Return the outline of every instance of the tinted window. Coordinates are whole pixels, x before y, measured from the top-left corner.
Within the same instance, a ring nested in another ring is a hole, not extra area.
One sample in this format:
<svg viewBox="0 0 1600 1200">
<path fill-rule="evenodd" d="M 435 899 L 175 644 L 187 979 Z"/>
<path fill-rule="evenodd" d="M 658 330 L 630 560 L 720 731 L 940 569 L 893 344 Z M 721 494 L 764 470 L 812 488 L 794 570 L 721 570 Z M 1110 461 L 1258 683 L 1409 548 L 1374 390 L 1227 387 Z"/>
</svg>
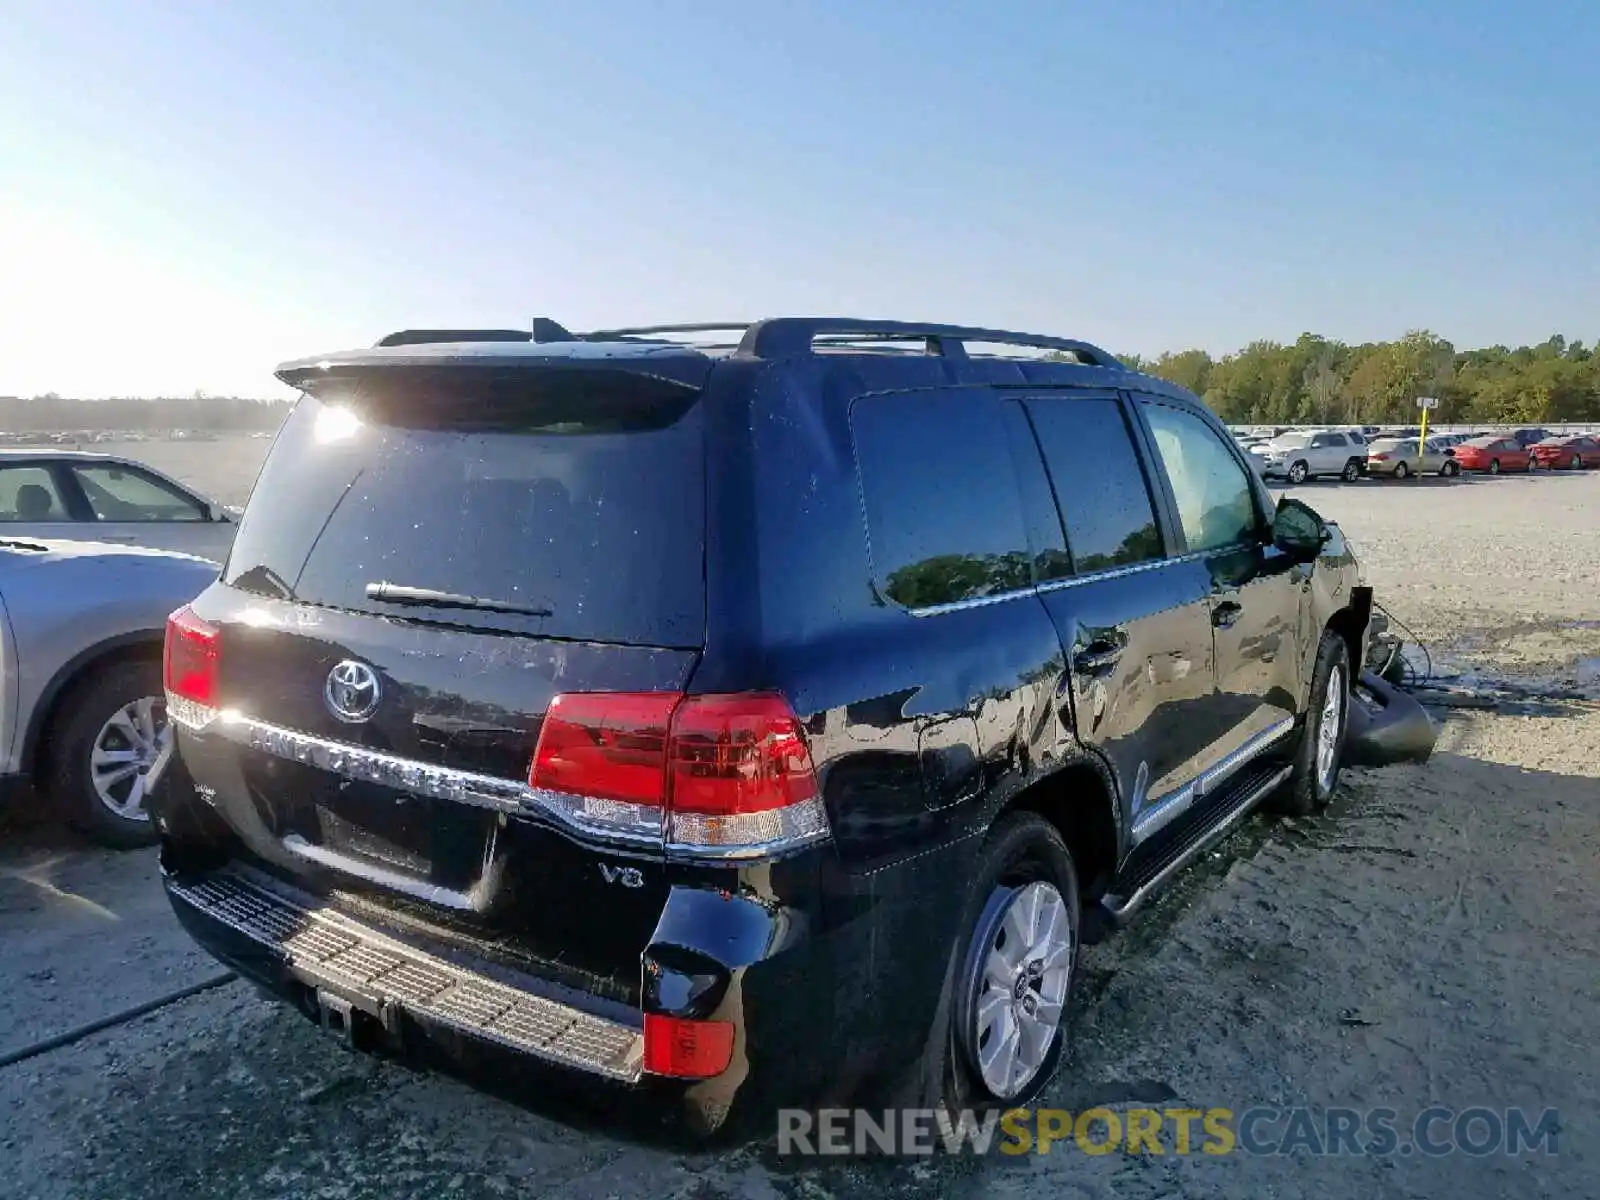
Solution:
<svg viewBox="0 0 1600 1200">
<path fill-rule="evenodd" d="M 1231 546 L 1254 538 L 1258 525 L 1251 480 L 1210 426 L 1196 415 L 1177 408 L 1145 402 L 1144 410 L 1163 470 L 1171 486 L 1189 552 L 1199 552 Z"/>
<path fill-rule="evenodd" d="M 1059 398 L 1032 399 L 1028 405 L 1065 526 L 1068 548 L 1078 574 L 1135 564 L 1161 557 L 1163 550 L 1148 486 L 1119 402 L 1111 398 Z"/>
<path fill-rule="evenodd" d="M 702 420 L 692 391 L 618 372 L 536 372 L 524 367 L 501 377 L 444 373 L 436 380 L 370 382 L 305 397 L 287 420 L 258 479 L 223 576 L 234 587 L 321 605 L 560 637 L 679 646 L 701 645 L 704 625 Z M 367 594 L 377 582 L 435 590 L 549 612 L 549 616 L 396 605 Z"/>
<path fill-rule="evenodd" d="M 50 469 L 40 465 L 0 466 L 0 522 L 56 522 L 71 520 Z"/>
<path fill-rule="evenodd" d="M 907 607 L 922 608 L 1030 588 L 1032 576 L 1015 472 L 1003 419 L 1002 401 L 981 393 L 951 391 L 866 397 L 855 402 L 851 414 L 876 585 L 890 598 Z"/>
<path fill-rule="evenodd" d="M 142 472 L 111 464 L 95 464 L 72 468 L 98 520 L 125 522 L 168 521 L 204 521 L 206 513 L 194 499 L 169 485 Z"/>
</svg>

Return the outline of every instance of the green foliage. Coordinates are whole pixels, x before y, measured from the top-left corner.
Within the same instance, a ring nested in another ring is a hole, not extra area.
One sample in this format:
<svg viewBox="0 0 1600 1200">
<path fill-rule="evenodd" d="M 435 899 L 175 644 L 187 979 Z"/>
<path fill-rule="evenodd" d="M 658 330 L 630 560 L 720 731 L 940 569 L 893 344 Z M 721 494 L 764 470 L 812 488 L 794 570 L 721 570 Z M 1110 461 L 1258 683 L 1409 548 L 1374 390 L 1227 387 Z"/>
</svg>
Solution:
<svg viewBox="0 0 1600 1200">
<path fill-rule="evenodd" d="M 1414 423 L 1417 396 L 1437 396 L 1441 406 L 1431 419 L 1447 423 L 1600 422 L 1600 353 L 1558 334 L 1538 346 L 1461 351 L 1434 333 L 1418 330 L 1395 341 L 1353 346 L 1305 332 L 1292 344 L 1260 340 L 1217 360 L 1201 349 L 1164 353 L 1152 359 L 1127 354 L 1125 361 L 1195 392 L 1225 421 L 1252 424 L 1361 423 L 1384 424 Z"/>
</svg>

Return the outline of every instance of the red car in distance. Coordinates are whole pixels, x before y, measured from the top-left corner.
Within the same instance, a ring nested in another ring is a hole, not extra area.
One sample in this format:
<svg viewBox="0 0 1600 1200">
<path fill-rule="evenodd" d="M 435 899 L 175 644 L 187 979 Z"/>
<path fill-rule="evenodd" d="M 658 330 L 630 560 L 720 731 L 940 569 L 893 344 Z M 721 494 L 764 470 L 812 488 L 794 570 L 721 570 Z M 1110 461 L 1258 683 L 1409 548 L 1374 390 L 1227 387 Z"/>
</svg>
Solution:
<svg viewBox="0 0 1600 1200">
<path fill-rule="evenodd" d="M 1534 457 L 1511 436 L 1490 435 L 1471 439 L 1454 447 L 1454 458 L 1463 471 L 1482 471 L 1491 474 L 1499 474 L 1506 471 L 1530 471 L 1534 469 Z"/>
<path fill-rule="evenodd" d="M 1560 435 L 1544 439 L 1529 448 L 1539 466 L 1550 468 L 1568 468 L 1576 470 L 1600 467 L 1600 439 L 1590 435 Z"/>
</svg>

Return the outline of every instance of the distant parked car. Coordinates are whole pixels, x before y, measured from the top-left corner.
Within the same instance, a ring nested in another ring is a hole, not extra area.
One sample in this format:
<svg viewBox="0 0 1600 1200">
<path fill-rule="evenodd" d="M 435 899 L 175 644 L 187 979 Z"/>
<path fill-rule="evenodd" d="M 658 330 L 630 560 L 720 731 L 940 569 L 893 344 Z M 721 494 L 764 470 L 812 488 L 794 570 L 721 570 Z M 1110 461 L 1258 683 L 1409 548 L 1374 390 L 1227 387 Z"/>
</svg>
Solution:
<svg viewBox="0 0 1600 1200">
<path fill-rule="evenodd" d="M 1527 427 L 1513 430 L 1505 435 L 1511 438 L 1524 448 L 1528 448 L 1552 435 L 1550 431 L 1540 427 Z"/>
<path fill-rule="evenodd" d="M 1509 436 L 1490 435 L 1471 439 L 1456 447 L 1454 457 L 1462 470 L 1481 471 L 1491 474 L 1500 474 L 1507 471 L 1529 471 L 1533 469 L 1533 459 L 1528 450 Z"/>
<path fill-rule="evenodd" d="M 1368 446 L 1367 473 L 1372 476 L 1382 475 L 1401 480 L 1424 474 L 1437 474 L 1447 478 L 1460 474 L 1460 466 L 1441 443 L 1434 439 L 1427 439 L 1419 453 L 1418 439 L 1377 439 Z"/>
<path fill-rule="evenodd" d="M 1576 470 L 1600 466 L 1600 441 L 1591 435 L 1557 435 L 1533 444 L 1530 451 L 1540 466 L 1552 468 L 1568 468 Z"/>
<path fill-rule="evenodd" d="M 1266 478 L 1283 477 L 1293 485 L 1321 475 L 1337 475 L 1349 481 L 1359 478 L 1365 467 L 1367 448 L 1363 438 L 1342 430 L 1323 429 L 1298 431 L 1278 435 L 1269 442 L 1250 448 L 1250 453 L 1261 458 L 1261 472 Z"/>
<path fill-rule="evenodd" d="M 193 554 L 219 563 L 225 558 L 237 528 L 237 510 L 229 510 L 146 465 L 103 454 L 76 451 L 0 449 L 0 535 L 33 538 L 77 538 Z"/>
<path fill-rule="evenodd" d="M 155 840 L 145 800 L 164 769 L 171 750 L 163 696 L 161 653 L 166 618 L 216 579 L 217 565 L 196 557 L 89 542 L 20 539 L 0 535 L 0 783 L 29 782 L 85 834 L 110 847 L 131 847 Z"/>
</svg>

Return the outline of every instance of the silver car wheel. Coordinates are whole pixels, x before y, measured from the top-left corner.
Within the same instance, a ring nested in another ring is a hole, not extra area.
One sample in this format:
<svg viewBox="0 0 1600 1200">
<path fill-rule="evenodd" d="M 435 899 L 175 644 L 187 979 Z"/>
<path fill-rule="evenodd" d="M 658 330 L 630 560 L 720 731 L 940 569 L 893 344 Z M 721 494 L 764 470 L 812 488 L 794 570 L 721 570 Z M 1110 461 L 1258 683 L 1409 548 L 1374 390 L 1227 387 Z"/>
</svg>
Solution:
<svg viewBox="0 0 1600 1200">
<path fill-rule="evenodd" d="M 1339 743 L 1341 738 L 1345 700 L 1345 680 L 1343 666 L 1335 665 L 1329 674 L 1324 702 L 1318 723 L 1316 759 L 1317 779 L 1320 790 L 1325 794 L 1331 791 L 1338 763 Z"/>
<path fill-rule="evenodd" d="M 147 822 L 151 819 L 144 803 L 166 765 L 171 751 L 171 730 L 165 718 L 163 701 L 156 697 L 146 697 L 131 702 L 119 709 L 106 721 L 93 741 L 90 757 L 90 778 L 97 797 L 105 808 L 124 820 Z"/>
<path fill-rule="evenodd" d="M 999 904 L 991 903 L 978 934 L 979 967 L 972 985 L 970 1044 L 983 1084 L 993 1096 L 1005 1101 L 1021 1095 L 1043 1068 L 1059 1029 L 1068 992 L 1073 959 L 1073 938 L 1068 908 L 1058 889 L 1048 882 L 1038 881 L 1010 890 Z"/>
</svg>

